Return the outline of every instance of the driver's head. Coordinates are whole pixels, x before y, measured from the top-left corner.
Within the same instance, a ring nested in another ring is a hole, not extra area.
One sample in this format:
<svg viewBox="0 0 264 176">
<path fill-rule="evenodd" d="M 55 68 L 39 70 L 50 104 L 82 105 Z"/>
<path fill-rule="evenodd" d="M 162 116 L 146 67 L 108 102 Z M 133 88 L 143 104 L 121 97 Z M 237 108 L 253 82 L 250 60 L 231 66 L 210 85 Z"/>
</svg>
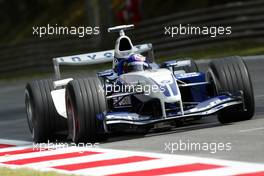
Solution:
<svg viewBox="0 0 264 176">
<path fill-rule="evenodd" d="M 145 62 L 146 61 L 146 57 L 140 54 L 130 54 L 130 56 L 128 58 L 128 62 Z"/>
<path fill-rule="evenodd" d="M 144 55 L 136 54 L 131 54 L 126 61 L 125 63 L 124 61 L 123 69 L 124 73 L 136 71 L 142 71 L 149 65 L 144 61 L 146 61 L 146 57 L 142 56 Z"/>
</svg>

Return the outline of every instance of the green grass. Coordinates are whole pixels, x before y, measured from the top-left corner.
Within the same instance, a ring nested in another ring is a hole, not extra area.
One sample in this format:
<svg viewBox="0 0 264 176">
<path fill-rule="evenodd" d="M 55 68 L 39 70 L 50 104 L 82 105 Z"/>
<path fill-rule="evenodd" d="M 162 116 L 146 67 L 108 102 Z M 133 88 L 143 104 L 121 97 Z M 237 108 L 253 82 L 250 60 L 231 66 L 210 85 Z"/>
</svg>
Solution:
<svg viewBox="0 0 264 176">
<path fill-rule="evenodd" d="M 173 56 L 161 58 L 157 62 L 162 62 L 168 60 L 178 58 L 190 57 L 194 59 L 209 59 L 223 57 L 235 55 L 245 56 L 254 55 L 264 55 L 264 43 L 253 43 L 245 41 L 240 41 L 242 42 L 230 42 L 223 45 L 220 45 L 204 49 L 200 49 L 188 51 L 179 52 L 179 53 Z"/>
<path fill-rule="evenodd" d="M 112 67 L 112 63 L 103 63 L 105 64 L 101 64 L 86 66 L 79 66 L 65 67 L 61 67 L 61 74 L 62 78 L 68 77 L 73 75 L 78 76 L 83 75 L 87 75 L 89 72 L 89 75 L 96 75 L 97 72 L 100 71 L 107 69 L 111 69 Z M 6 75 L 0 75 L 0 81 L 10 81 L 34 79 L 50 78 L 54 78 L 54 74 L 53 70 L 43 72 L 35 71 L 33 72 L 29 70 L 28 71 L 24 71 L 16 72 L 12 74 Z M 51 63 L 52 65 L 52 60 Z"/>
<path fill-rule="evenodd" d="M 3 167 L 1 167 L 0 170 L 0 175 L 3 176 L 74 176 L 72 175 L 67 175 L 54 172 L 42 172 L 34 170 L 26 169 L 11 169 Z"/>
</svg>

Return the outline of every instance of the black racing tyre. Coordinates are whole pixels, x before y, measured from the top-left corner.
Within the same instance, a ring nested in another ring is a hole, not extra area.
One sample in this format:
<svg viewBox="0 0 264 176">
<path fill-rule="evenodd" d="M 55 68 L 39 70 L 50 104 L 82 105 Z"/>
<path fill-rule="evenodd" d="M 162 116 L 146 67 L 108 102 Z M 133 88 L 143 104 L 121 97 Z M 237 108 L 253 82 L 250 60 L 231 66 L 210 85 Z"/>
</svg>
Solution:
<svg viewBox="0 0 264 176">
<path fill-rule="evenodd" d="M 252 118 L 254 114 L 255 109 L 254 96 L 253 89 L 250 76 L 246 65 L 240 56 L 233 56 L 232 57 L 228 57 L 211 61 L 208 74 L 210 79 L 214 82 L 215 89 L 216 94 L 223 92 L 235 93 L 239 91 L 243 91 L 244 98 L 244 102 L 245 110 L 241 107 L 237 108 L 229 108 L 225 109 L 218 114 L 218 120 L 222 123 L 228 123 L 237 121 L 248 120 Z"/>
<path fill-rule="evenodd" d="M 190 60 L 191 61 L 191 65 L 189 66 L 177 67 L 177 70 L 184 70 L 186 73 L 199 72 L 198 66 L 197 66 L 196 62 L 192 59 L 187 59 L 185 60 Z"/>
<path fill-rule="evenodd" d="M 191 64 L 190 66 L 174 67 L 174 70 L 184 70 L 185 72 L 186 73 L 199 72 L 199 71 L 198 67 L 196 63 L 193 59 L 188 58 L 186 59 L 179 59 L 175 61 L 183 61 L 190 60 Z M 162 68 L 171 68 L 171 66 L 167 63 L 166 62 L 162 64 L 159 66 Z"/>
<path fill-rule="evenodd" d="M 84 142 L 94 142 L 103 141 L 107 139 L 107 133 L 105 132 L 105 128 L 102 116 L 102 113 L 106 111 L 106 105 L 105 94 L 101 86 L 101 82 L 96 78 L 87 78 L 83 79 L 77 79 L 69 82 L 66 88 L 66 103 L 67 115 L 69 131 L 69 135 L 75 143 Z"/>
<path fill-rule="evenodd" d="M 184 69 L 186 73 L 196 72 L 200 72 L 199 71 L 198 67 L 195 61 L 191 59 L 190 58 L 191 64 L 191 66 L 185 66 Z"/>
<path fill-rule="evenodd" d="M 53 84 L 51 79 L 47 79 L 45 80 L 39 80 L 33 81 L 27 84 L 25 90 L 25 103 L 27 115 L 27 120 L 30 131 L 32 135 L 33 141 L 37 143 L 44 142 L 53 138 L 53 133 L 58 131 L 67 130 L 67 123 L 66 119 L 57 114 L 51 95 L 51 91 L 53 90 Z"/>
</svg>

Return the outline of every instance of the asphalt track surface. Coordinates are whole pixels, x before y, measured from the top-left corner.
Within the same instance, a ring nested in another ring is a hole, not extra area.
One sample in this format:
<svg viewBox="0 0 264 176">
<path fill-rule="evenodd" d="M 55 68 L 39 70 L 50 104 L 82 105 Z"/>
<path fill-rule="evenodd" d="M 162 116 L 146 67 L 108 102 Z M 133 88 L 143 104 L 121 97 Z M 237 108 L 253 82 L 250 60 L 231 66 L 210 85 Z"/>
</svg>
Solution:
<svg viewBox="0 0 264 176">
<path fill-rule="evenodd" d="M 239 122 L 226 125 L 221 125 L 217 120 L 215 116 L 211 116 L 197 121 L 189 122 L 180 127 L 164 132 L 152 132 L 144 136 L 130 134 L 113 136 L 108 142 L 99 145 L 104 148 L 138 151 L 144 151 L 170 154 L 172 151 L 165 147 L 170 143 L 174 143 L 175 150 L 181 143 L 189 144 L 192 143 L 203 145 L 204 143 L 211 144 L 213 148 L 207 151 L 191 149 L 183 151 L 178 149 L 178 150 L 173 151 L 174 154 L 197 156 L 220 159 L 264 163 L 264 57 L 245 59 L 250 72 L 254 88 L 256 108 L 254 118 L 249 121 Z M 22 140 L 27 141 L 32 141 L 26 122 L 26 116 L 24 108 L 24 89 L 25 83 L 29 80 L 19 80 L 21 81 L 5 82 L 0 82 L 0 139 Z M 222 151 L 218 150 L 215 152 L 214 148 L 212 143 L 223 143 L 231 146 L 231 150 L 226 150 Z M 204 62 L 199 64 L 200 70 L 206 70 L 208 65 Z"/>
</svg>

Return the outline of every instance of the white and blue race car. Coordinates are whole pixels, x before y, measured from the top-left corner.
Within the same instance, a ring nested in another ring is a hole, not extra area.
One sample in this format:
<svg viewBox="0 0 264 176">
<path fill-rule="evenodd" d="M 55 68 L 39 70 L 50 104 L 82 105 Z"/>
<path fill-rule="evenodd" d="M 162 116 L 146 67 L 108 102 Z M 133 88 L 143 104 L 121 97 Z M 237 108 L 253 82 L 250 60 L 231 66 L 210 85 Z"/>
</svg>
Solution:
<svg viewBox="0 0 264 176">
<path fill-rule="evenodd" d="M 216 114 L 221 124 L 250 119 L 254 116 L 254 98 L 252 85 L 247 66 L 241 58 L 237 56 L 228 57 L 211 61 L 207 73 L 199 72 L 197 65 L 193 60 L 175 60 L 165 62 L 159 65 L 154 62 L 153 48 L 151 44 L 145 44 L 134 46 L 124 31 L 133 28 L 132 24 L 109 28 L 108 32 L 119 32 L 119 36 L 116 42 L 114 50 L 57 58 L 54 58 L 55 80 L 49 79 L 32 81 L 26 85 L 25 96 L 28 123 L 34 142 L 44 142 L 52 138 L 54 133 L 67 130 L 69 138 L 76 142 L 93 142 L 106 140 L 111 132 L 130 131 L 145 133 L 152 129 L 177 126 L 177 122 L 187 119 L 195 119 Z M 113 69 L 99 72 L 95 78 L 61 79 L 60 70 L 60 65 L 86 65 L 113 62 Z"/>
</svg>

